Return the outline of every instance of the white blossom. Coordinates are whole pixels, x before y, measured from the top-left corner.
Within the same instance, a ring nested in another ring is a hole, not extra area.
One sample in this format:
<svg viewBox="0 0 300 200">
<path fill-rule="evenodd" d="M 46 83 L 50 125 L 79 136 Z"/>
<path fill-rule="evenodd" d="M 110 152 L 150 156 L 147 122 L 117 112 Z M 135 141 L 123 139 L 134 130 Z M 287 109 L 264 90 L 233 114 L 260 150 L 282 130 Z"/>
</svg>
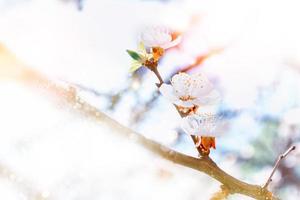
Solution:
<svg viewBox="0 0 300 200">
<path fill-rule="evenodd" d="M 186 133 L 190 135 L 194 135 L 212 137 L 216 137 L 220 135 L 221 133 L 221 128 L 220 121 L 219 117 L 215 114 L 207 113 L 203 114 L 193 114 L 183 118 L 182 120 L 181 127 Z"/>
<path fill-rule="evenodd" d="M 199 73 L 200 74 L 189 75 L 185 73 L 180 73 L 173 76 L 171 80 L 171 85 L 167 84 L 163 84 L 159 89 L 162 95 L 164 96 L 176 105 L 183 107 L 190 108 L 196 106 L 211 105 L 216 103 L 220 101 L 220 94 L 215 90 L 213 86 L 209 81 L 203 74 Z"/>
<path fill-rule="evenodd" d="M 156 26 L 158 27 L 149 27 L 147 28 L 142 32 L 140 37 L 141 41 L 142 42 L 143 42 L 145 46 L 150 48 L 153 47 L 160 47 L 164 49 L 167 49 L 175 46 L 179 44 L 181 40 L 181 36 L 176 37 L 178 38 L 173 39 L 171 34 L 172 32 L 168 29 L 164 27 L 160 26 Z"/>
</svg>

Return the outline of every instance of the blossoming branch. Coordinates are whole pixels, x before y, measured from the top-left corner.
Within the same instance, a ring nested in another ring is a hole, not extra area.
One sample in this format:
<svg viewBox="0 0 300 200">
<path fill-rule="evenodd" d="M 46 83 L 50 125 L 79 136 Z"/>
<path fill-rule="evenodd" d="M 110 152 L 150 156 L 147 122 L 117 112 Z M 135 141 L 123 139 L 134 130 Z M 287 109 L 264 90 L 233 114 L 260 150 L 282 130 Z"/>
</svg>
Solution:
<svg viewBox="0 0 300 200">
<path fill-rule="evenodd" d="M 200 158 L 208 162 L 209 170 L 205 172 L 215 178 L 215 172 L 222 174 L 217 179 L 222 182 L 221 191 L 215 194 L 211 199 L 225 199 L 229 194 L 240 193 L 261 200 L 278 200 L 267 188 L 272 179 L 273 174 L 279 165 L 281 160 L 286 157 L 289 153 L 295 149 L 295 145 L 288 149 L 284 154 L 280 155 L 266 183 L 262 186 L 251 185 L 235 179 L 221 170 L 209 157 L 211 148 L 216 149 L 216 137 L 221 135 L 222 122 L 215 108 L 217 107 L 221 100 L 220 93 L 216 90 L 212 84 L 203 73 L 193 74 L 179 73 L 171 77 L 170 84 L 165 84 L 158 70 L 159 61 L 164 55 L 166 50 L 179 44 L 182 38 L 181 36 L 173 37 L 172 32 L 163 27 L 154 27 L 145 29 L 141 34 L 138 51 L 126 50 L 133 60 L 130 72 L 134 72 L 141 67 L 145 67 L 152 71 L 157 77 L 160 83 L 156 84 L 161 94 L 173 104 L 182 118 L 181 126 L 185 133 L 190 135 L 199 153 Z M 206 107 L 214 108 L 209 111 Z"/>
<path fill-rule="evenodd" d="M 153 71 L 160 81 L 157 85 L 162 95 L 172 103 L 175 105 L 179 113 L 183 118 L 183 130 L 192 137 L 196 147 L 201 155 L 209 155 L 211 148 L 216 148 L 216 141 L 215 143 L 217 120 L 217 114 L 215 110 L 204 114 L 200 111 L 205 110 L 205 106 L 212 106 L 217 107 L 221 98 L 219 92 L 215 90 L 213 85 L 204 74 L 200 73 L 191 75 L 184 73 L 175 74 L 170 80 L 171 84 L 165 84 L 158 70 L 158 65 L 159 61 L 164 55 L 166 49 L 173 47 L 179 44 L 183 36 L 172 37 L 172 32 L 163 27 L 153 27 L 145 29 L 141 34 L 138 51 L 127 50 L 128 54 L 133 58 L 133 63 L 130 71 L 133 72 L 143 66 Z M 205 129 L 201 127 L 205 125 Z M 203 117 L 205 116 L 211 116 L 209 117 Z"/>
</svg>

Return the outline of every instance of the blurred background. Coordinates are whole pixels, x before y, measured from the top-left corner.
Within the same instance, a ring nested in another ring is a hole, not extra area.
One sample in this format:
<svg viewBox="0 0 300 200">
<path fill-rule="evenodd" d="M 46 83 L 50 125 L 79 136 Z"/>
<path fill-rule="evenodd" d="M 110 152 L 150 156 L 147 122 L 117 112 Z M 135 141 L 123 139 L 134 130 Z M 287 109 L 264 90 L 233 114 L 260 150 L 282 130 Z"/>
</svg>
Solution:
<svg viewBox="0 0 300 200">
<path fill-rule="evenodd" d="M 159 67 L 160 72 L 167 82 L 174 73 L 181 71 L 189 73 L 204 72 L 223 96 L 219 112 L 226 124 L 222 136 L 217 139 L 217 149 L 212 152 L 211 156 L 221 168 L 235 177 L 253 184 L 264 184 L 278 156 L 294 143 L 300 149 L 300 52 L 299 1 L 291 0 L 130 0 L 0 0 L 0 93 L 0 199 L 11 200 L 81 200 L 118 199 L 135 200 L 140 199 L 207 200 L 219 189 L 219 183 L 206 175 L 164 160 L 150 153 L 130 140 L 122 139 L 110 129 L 97 125 L 92 121 L 68 111 L 64 104 L 54 103 L 50 96 L 11 77 L 8 69 L 12 69 L 11 62 L 7 62 L 2 49 L 7 48 L 29 68 L 43 74 L 57 84 L 74 86 L 81 97 L 121 123 L 156 141 L 188 155 L 198 156 L 190 138 L 184 134 L 179 125 L 180 119 L 173 106 L 159 95 L 155 85 L 156 79 L 154 75 L 142 68 L 132 75 L 128 73 L 131 61 L 125 50 L 137 48 L 139 32 L 147 25 L 165 25 L 183 36 L 183 40 L 179 46 L 168 50 Z M 300 151 L 296 150 L 282 162 L 270 186 L 276 195 L 286 200 L 296 200 L 300 195 Z M 234 200 L 251 199 L 245 196 L 233 195 L 227 199 Z"/>
</svg>

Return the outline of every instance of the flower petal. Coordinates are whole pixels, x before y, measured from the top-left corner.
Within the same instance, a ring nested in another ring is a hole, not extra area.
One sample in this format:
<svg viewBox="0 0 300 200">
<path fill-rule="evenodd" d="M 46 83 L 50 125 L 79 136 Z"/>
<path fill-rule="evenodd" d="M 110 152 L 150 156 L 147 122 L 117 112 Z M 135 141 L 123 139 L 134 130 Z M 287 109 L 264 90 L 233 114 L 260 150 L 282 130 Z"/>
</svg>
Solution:
<svg viewBox="0 0 300 200">
<path fill-rule="evenodd" d="M 185 73 L 181 73 L 174 75 L 171 80 L 171 84 L 173 85 L 175 92 L 179 97 L 181 96 L 185 96 L 190 95 L 190 90 L 191 86 L 190 79 L 190 75 L 189 75 Z"/>
<path fill-rule="evenodd" d="M 155 42 L 155 40 L 153 34 L 152 35 L 150 31 L 152 30 L 146 30 L 148 29 L 144 30 L 141 34 L 140 39 L 142 43 L 145 43 L 143 44 L 147 47 L 152 47 L 152 46 Z"/>
<path fill-rule="evenodd" d="M 131 65 L 130 70 L 129 68 L 130 73 L 134 72 L 135 71 L 141 67 L 142 67 L 142 64 L 138 61 L 134 60 Z"/>
<path fill-rule="evenodd" d="M 179 36 L 174 40 L 161 46 L 162 48 L 166 49 L 176 46 L 181 42 L 182 38 L 183 37 Z"/>
<path fill-rule="evenodd" d="M 181 123 L 181 127 L 185 133 L 189 134 L 190 135 L 197 135 L 197 129 L 198 125 L 196 120 L 194 120 L 193 120 L 190 116 L 183 118 Z"/>
<path fill-rule="evenodd" d="M 186 117 L 182 119 L 181 127 L 186 133 L 192 135 L 205 136 L 212 137 L 216 137 L 220 135 L 220 131 L 219 128 L 218 130 L 219 120 L 216 115 L 212 114 L 208 114 L 200 115 L 194 114 Z"/>
<path fill-rule="evenodd" d="M 199 74 L 191 75 L 191 96 L 197 97 L 200 98 L 209 93 L 213 90 L 213 86 L 207 78 L 206 76 L 200 73 Z"/>
<path fill-rule="evenodd" d="M 221 96 L 219 92 L 216 90 L 214 88 L 211 92 L 206 95 L 193 100 L 193 102 L 194 104 L 199 106 L 208 105 L 213 105 L 219 103 L 221 100 Z"/>
<path fill-rule="evenodd" d="M 170 43 L 172 39 L 171 35 L 167 34 L 163 32 L 158 32 L 160 33 L 156 33 L 156 37 L 155 38 L 156 42 L 156 46 L 162 47 L 164 45 Z"/>
<path fill-rule="evenodd" d="M 149 27 L 147 28 L 142 32 L 140 37 L 141 41 L 142 42 L 146 45 L 145 46 L 150 48 L 153 47 L 161 47 L 165 45 L 165 44 L 169 44 L 172 40 L 172 37 L 167 28 L 166 28 L 162 26 L 159 26 L 155 27 Z"/>
<path fill-rule="evenodd" d="M 138 50 L 140 53 L 144 55 L 148 53 L 147 52 L 145 46 L 143 42 L 140 42 L 138 46 Z"/>
<path fill-rule="evenodd" d="M 177 96 L 175 94 L 174 90 L 172 86 L 168 84 L 162 84 L 159 89 L 159 90 L 164 97 L 173 103 L 174 103 L 179 100 Z"/>
</svg>

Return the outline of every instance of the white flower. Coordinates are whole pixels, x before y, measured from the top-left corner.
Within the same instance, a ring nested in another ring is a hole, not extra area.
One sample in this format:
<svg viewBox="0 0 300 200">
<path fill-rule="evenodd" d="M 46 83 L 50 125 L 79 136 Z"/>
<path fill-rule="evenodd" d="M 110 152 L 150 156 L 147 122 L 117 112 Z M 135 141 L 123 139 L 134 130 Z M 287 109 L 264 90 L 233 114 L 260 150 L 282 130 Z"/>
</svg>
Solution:
<svg viewBox="0 0 300 200">
<path fill-rule="evenodd" d="M 164 27 L 159 26 L 157 27 L 151 27 L 147 28 L 142 32 L 140 37 L 141 41 L 142 42 L 143 42 L 145 46 L 150 48 L 155 47 L 160 47 L 164 49 L 167 49 L 175 46 L 179 44 L 181 40 L 181 36 L 176 37 L 178 38 L 173 39 L 171 33 L 168 29 Z"/>
<path fill-rule="evenodd" d="M 195 114 L 187 116 L 182 119 L 181 127 L 186 133 L 190 135 L 194 135 L 210 137 L 216 137 L 220 135 L 221 133 L 221 127 L 219 118 L 217 115 L 209 113 L 205 113 L 207 114 Z"/>
<path fill-rule="evenodd" d="M 179 106 L 189 108 L 196 106 L 199 106 L 215 104 L 220 100 L 220 96 L 218 92 L 213 88 L 213 86 L 205 76 L 201 74 L 189 75 L 185 73 L 180 73 L 173 76 L 171 80 L 171 85 L 167 84 L 163 84 L 159 89 L 162 95 L 169 99 L 173 103 Z"/>
</svg>

